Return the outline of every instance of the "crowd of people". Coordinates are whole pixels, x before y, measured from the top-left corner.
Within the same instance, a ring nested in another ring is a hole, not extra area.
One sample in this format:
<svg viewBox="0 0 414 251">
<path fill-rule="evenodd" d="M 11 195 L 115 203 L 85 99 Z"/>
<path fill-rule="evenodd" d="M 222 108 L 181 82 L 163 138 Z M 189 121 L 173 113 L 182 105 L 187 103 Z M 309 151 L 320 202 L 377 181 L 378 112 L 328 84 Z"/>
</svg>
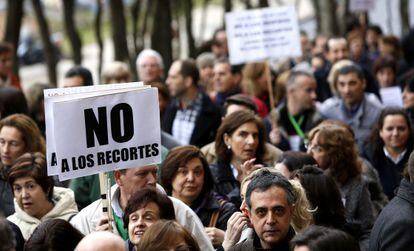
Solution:
<svg viewBox="0 0 414 251">
<path fill-rule="evenodd" d="M 111 183 L 110 210 L 103 210 L 105 196 L 101 196 L 98 174 L 60 182 L 56 176 L 48 176 L 45 152 L 45 122 L 43 90 L 52 87 L 47 84 L 34 84 L 24 94 L 18 79 L 11 72 L 13 47 L 3 41 L 0 45 L 0 250 L 155 250 L 291 250 L 296 251 L 335 250 L 339 251 L 414 250 L 414 151 L 413 123 L 414 119 L 414 30 L 400 38 L 383 34 L 379 26 L 352 23 L 344 36 L 327 37 L 320 34 L 311 41 L 305 32 L 300 32 L 302 56 L 277 63 L 251 63 L 235 66 L 229 63 L 226 30 L 218 29 L 211 40 L 201 46 L 197 58 L 178 59 L 166 70 L 160 53 L 146 48 L 137 55 L 136 64 L 139 80 L 158 89 L 161 127 L 162 163 L 125 169 L 121 163 L 117 170 L 109 173 Z M 116 61 L 107 65 L 102 72 L 103 84 L 134 81 L 128 64 Z M 86 66 L 75 66 L 66 72 L 62 87 L 88 86 L 96 84 Z M 400 92 L 390 98 L 384 95 L 389 88 L 399 88 Z M 402 107 L 389 104 L 390 99 L 402 100 Z"/>
</svg>

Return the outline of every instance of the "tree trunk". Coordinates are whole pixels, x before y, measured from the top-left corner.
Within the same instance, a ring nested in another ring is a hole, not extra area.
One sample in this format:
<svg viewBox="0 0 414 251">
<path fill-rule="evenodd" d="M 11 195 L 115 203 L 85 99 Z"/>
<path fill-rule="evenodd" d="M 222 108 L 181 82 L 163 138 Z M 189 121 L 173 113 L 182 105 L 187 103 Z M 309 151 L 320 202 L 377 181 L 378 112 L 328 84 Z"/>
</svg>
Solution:
<svg viewBox="0 0 414 251">
<path fill-rule="evenodd" d="M 345 34 L 346 32 L 347 20 L 349 20 L 353 14 L 349 11 L 349 1 L 347 0 L 338 0 L 335 8 L 336 9 L 336 17 L 338 28 L 338 33 L 333 33 L 337 35 L 340 34 Z"/>
<path fill-rule="evenodd" d="M 407 0 L 400 0 L 400 14 L 401 18 L 402 34 L 404 35 L 408 33 L 410 29 L 409 18 L 409 1 Z"/>
<path fill-rule="evenodd" d="M 50 40 L 50 34 L 48 24 L 43 12 L 43 8 L 41 4 L 40 0 L 32 0 L 32 3 L 38 23 L 40 29 L 41 37 L 43 43 L 46 63 L 48 71 L 48 75 L 50 84 L 57 86 L 56 64 L 57 64 L 53 45 Z"/>
<path fill-rule="evenodd" d="M 230 12 L 232 9 L 232 4 L 231 0 L 224 0 L 224 8 L 225 12 Z"/>
<path fill-rule="evenodd" d="M 137 55 L 141 48 L 139 48 L 138 43 L 137 45 L 138 30 L 138 22 L 140 14 L 141 6 L 141 5 L 139 0 L 135 0 L 131 7 L 132 26 L 133 41 L 134 51 L 134 55 Z"/>
<path fill-rule="evenodd" d="M 321 0 L 319 1 L 320 7 L 320 12 L 324 14 L 321 17 L 321 33 L 328 36 L 333 35 L 338 35 L 340 34 L 336 17 L 336 3 L 335 1 L 327 0 Z"/>
<path fill-rule="evenodd" d="M 204 36 L 205 32 L 206 23 L 207 13 L 208 3 L 209 5 L 210 0 L 204 0 L 203 3 L 202 12 L 202 16 L 200 24 L 200 26 L 199 41 L 203 41 Z"/>
<path fill-rule="evenodd" d="M 97 43 L 99 48 L 98 59 L 98 83 L 101 83 L 101 78 L 103 59 L 103 43 L 101 30 L 102 14 L 102 5 L 101 0 L 96 0 L 97 8 L 94 25 L 95 25 L 95 34 Z"/>
<path fill-rule="evenodd" d="M 312 0 L 313 5 L 314 9 L 315 16 L 316 22 L 316 28 L 317 34 L 322 34 L 322 29 L 321 25 L 322 23 L 321 12 L 319 2 L 318 0 Z"/>
<path fill-rule="evenodd" d="M 250 0 L 243 0 L 243 1 L 245 5 L 246 9 L 252 9 L 253 7 Z"/>
<path fill-rule="evenodd" d="M 156 3 L 155 13 L 153 23 L 153 27 L 151 37 L 151 48 L 159 52 L 163 58 L 164 64 L 164 71 L 166 75 L 172 61 L 172 47 L 171 43 L 172 39 L 171 20 L 171 15 L 170 0 L 157 0 Z"/>
<path fill-rule="evenodd" d="M 259 0 L 259 7 L 262 8 L 269 7 L 269 5 L 268 0 Z"/>
<path fill-rule="evenodd" d="M 75 13 L 74 8 L 75 10 L 75 0 L 66 0 L 62 1 L 64 5 L 64 21 L 65 29 L 69 39 L 71 46 L 72 50 L 72 54 L 74 62 L 77 65 L 81 65 L 82 57 L 81 49 L 82 47 L 82 43 L 78 32 L 76 26 L 75 18 L 74 17 Z"/>
<path fill-rule="evenodd" d="M 110 5 L 111 19 L 112 36 L 114 47 L 114 52 L 115 56 L 114 60 L 119 61 L 129 62 L 128 46 L 126 38 L 126 24 L 124 12 L 124 8 L 123 1 L 119 0 L 109 0 Z"/>
<path fill-rule="evenodd" d="M 14 45 L 13 59 L 13 71 L 17 77 L 18 76 L 19 60 L 16 53 L 19 40 L 21 24 L 22 19 L 23 15 L 23 4 L 24 0 L 8 0 L 7 13 L 6 25 L 4 37 L 4 40 Z"/>
<path fill-rule="evenodd" d="M 192 4 L 192 0 L 185 0 L 184 3 L 183 7 L 184 7 L 185 18 L 185 22 L 187 34 L 187 38 L 189 53 L 189 57 L 194 58 L 195 58 L 196 54 L 196 51 L 194 37 L 192 31 L 192 8 L 193 8 Z"/>
</svg>

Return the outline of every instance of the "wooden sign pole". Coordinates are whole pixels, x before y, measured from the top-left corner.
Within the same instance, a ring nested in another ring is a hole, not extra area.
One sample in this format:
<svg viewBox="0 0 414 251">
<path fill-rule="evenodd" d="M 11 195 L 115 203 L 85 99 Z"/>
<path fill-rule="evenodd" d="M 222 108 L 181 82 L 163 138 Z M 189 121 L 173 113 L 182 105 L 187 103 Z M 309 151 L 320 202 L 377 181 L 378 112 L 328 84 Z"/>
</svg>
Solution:
<svg viewBox="0 0 414 251">
<path fill-rule="evenodd" d="M 103 173 L 99 173 L 99 179 L 101 196 L 103 213 L 108 219 L 109 229 L 112 233 L 112 224 L 113 220 L 112 215 L 111 200 L 110 195 L 111 197 L 110 188 L 111 188 L 108 177 L 107 173 Z"/>
<path fill-rule="evenodd" d="M 275 104 L 273 92 L 273 87 L 271 79 L 271 77 L 270 65 L 267 59 L 265 63 L 266 69 L 266 73 L 265 71 L 266 77 L 266 79 L 268 87 L 268 91 L 270 104 L 270 107 L 269 114 L 274 107 L 275 109 Z"/>
</svg>

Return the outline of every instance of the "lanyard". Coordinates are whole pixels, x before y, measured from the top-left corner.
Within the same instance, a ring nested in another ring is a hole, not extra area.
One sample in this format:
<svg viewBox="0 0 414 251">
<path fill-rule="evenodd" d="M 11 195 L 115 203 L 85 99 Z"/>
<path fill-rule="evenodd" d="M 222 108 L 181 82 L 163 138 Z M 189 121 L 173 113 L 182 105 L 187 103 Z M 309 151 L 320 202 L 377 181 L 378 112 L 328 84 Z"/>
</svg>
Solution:
<svg viewBox="0 0 414 251">
<path fill-rule="evenodd" d="M 124 227 L 122 219 L 118 217 L 115 213 L 116 212 L 113 212 L 114 222 L 115 220 L 115 225 L 121 237 L 125 240 L 129 239 L 128 232 Z"/>
<path fill-rule="evenodd" d="M 288 117 L 298 136 L 303 139 L 305 138 L 305 135 L 303 131 L 300 127 L 304 120 L 304 115 L 301 115 L 298 121 L 296 121 L 294 117 L 288 112 Z"/>
</svg>

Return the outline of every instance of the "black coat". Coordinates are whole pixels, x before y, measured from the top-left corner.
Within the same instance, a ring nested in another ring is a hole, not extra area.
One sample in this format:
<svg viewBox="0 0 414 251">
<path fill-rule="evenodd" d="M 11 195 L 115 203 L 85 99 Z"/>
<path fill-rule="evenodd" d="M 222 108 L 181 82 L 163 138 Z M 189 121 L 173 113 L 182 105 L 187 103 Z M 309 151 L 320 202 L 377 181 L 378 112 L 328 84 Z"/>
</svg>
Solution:
<svg viewBox="0 0 414 251">
<path fill-rule="evenodd" d="M 230 217 L 233 213 L 237 211 L 237 209 L 233 203 L 222 200 L 220 202 L 215 198 L 213 190 L 208 194 L 204 195 L 200 195 L 200 200 L 195 202 L 195 205 L 190 206 L 200 219 L 205 227 L 209 227 L 209 225 L 212 215 L 215 211 L 219 210 L 219 215 L 215 227 L 224 231 L 227 229 L 227 222 Z"/>
<path fill-rule="evenodd" d="M 214 179 L 215 184 L 214 185 L 214 190 L 217 194 L 225 197 L 229 199 L 236 207 L 240 207 L 241 203 L 240 190 L 240 183 L 234 176 L 231 169 L 230 165 L 226 165 L 219 162 L 217 162 L 209 166 Z"/>
<path fill-rule="evenodd" d="M 369 251 L 375 251 L 379 250 L 384 251 L 405 251 L 414 250 L 414 240 L 413 236 L 414 230 L 414 184 L 405 179 L 403 179 L 396 195 L 382 211 L 378 217 L 371 232 L 369 247 Z"/>
<path fill-rule="evenodd" d="M 206 94 L 202 92 L 202 107 L 200 112 L 196 120 L 194 129 L 189 143 L 196 146 L 201 147 L 213 141 L 214 141 L 216 132 L 221 122 L 221 114 L 219 109 L 211 100 Z M 162 130 L 172 135 L 172 128 L 175 117 L 179 106 L 179 100 L 174 100 L 168 107 L 165 112 L 163 117 L 162 124 Z"/>
</svg>

